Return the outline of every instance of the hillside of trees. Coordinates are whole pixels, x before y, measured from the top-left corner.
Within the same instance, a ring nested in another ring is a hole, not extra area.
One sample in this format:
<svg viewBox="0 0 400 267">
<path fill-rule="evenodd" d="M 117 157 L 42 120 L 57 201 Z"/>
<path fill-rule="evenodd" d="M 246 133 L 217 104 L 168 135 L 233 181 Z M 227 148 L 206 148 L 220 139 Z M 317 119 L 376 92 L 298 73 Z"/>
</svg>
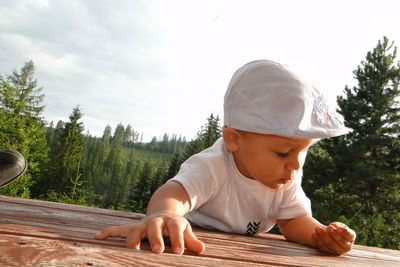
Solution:
<svg viewBox="0 0 400 267">
<path fill-rule="evenodd" d="M 68 121 L 46 122 L 42 116 L 44 109 L 43 103 L 44 93 L 34 76 L 34 64 L 30 60 L 19 70 L 5 76 L 0 75 L 0 149 L 14 149 L 20 151 L 29 162 L 29 168 L 25 175 L 16 182 L 0 190 L 0 194 L 144 213 L 151 194 L 161 185 L 177 173 L 182 162 L 192 155 L 212 145 L 221 135 L 222 128 L 219 117 L 212 114 L 199 129 L 197 137 L 189 141 L 176 135 L 163 135 L 160 139 L 155 137 L 148 143 L 141 142 L 137 131 L 130 125 L 119 124 L 114 130 L 109 125 L 105 127 L 102 137 L 91 136 L 84 128 L 81 109 L 78 105 L 72 110 Z M 314 216 L 322 222 L 344 221 L 358 233 L 357 244 L 400 249 L 400 142 L 400 114 L 399 97 L 400 65 L 396 58 L 397 49 L 385 36 L 353 72 L 358 85 L 351 88 L 344 86 L 344 95 L 338 97 L 339 112 L 344 116 L 346 125 L 354 131 L 344 136 L 322 140 L 311 148 L 304 169 L 303 187 L 312 202 Z"/>
</svg>

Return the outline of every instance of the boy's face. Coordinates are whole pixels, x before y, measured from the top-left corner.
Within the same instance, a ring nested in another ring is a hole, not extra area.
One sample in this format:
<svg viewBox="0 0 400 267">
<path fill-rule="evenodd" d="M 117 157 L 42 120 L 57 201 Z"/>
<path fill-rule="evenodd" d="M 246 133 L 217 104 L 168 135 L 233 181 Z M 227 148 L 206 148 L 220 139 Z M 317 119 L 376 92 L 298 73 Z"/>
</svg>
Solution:
<svg viewBox="0 0 400 267">
<path fill-rule="evenodd" d="M 285 184 L 292 182 L 297 171 L 301 169 L 305 159 L 306 153 L 308 148 L 315 143 L 319 139 L 296 139 L 273 135 L 260 134 L 247 132 L 238 131 L 239 133 L 236 146 L 231 147 L 227 145 L 228 149 L 232 151 L 237 167 L 242 174 L 250 179 L 254 179 L 273 189 L 277 189 Z"/>
</svg>

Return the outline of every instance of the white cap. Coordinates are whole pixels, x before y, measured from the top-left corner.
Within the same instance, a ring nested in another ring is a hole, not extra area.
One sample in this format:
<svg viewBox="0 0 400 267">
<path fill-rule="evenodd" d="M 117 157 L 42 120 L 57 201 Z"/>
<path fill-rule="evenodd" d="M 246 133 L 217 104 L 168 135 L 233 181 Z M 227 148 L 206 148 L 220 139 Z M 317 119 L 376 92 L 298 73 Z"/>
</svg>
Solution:
<svg viewBox="0 0 400 267">
<path fill-rule="evenodd" d="M 324 97 L 315 87 L 299 78 L 285 66 L 269 60 L 258 60 L 247 63 L 235 72 L 231 80 L 224 98 L 224 125 L 239 130 L 264 134 L 271 134 L 295 138 L 303 138 L 310 139 L 332 137 L 348 133 L 349 129 L 344 126 L 343 117 L 334 110 L 330 109 Z"/>
</svg>

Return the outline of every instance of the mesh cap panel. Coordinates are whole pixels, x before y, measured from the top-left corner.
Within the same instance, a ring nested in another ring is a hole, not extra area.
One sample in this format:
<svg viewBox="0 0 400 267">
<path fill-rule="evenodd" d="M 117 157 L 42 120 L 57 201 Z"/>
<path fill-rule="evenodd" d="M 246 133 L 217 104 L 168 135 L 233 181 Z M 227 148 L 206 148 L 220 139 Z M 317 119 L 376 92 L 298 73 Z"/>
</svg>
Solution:
<svg viewBox="0 0 400 267">
<path fill-rule="evenodd" d="M 238 70 L 233 76 L 229 85 L 225 96 L 224 111 L 224 124 L 229 127 L 235 128 L 240 130 L 268 134 L 274 134 L 296 138 L 320 138 L 340 135 L 348 132 L 340 115 L 331 111 L 324 100 L 323 96 L 311 85 L 307 83 L 293 73 L 286 67 L 275 62 L 266 60 L 261 60 L 248 63 Z"/>
</svg>

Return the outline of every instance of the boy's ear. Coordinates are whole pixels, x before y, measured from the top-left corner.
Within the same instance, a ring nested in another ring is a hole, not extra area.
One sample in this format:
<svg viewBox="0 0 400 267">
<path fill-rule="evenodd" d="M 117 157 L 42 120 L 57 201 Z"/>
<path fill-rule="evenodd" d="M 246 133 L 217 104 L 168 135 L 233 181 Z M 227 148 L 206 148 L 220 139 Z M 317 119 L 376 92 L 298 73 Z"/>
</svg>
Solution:
<svg viewBox="0 0 400 267">
<path fill-rule="evenodd" d="M 242 136 L 240 132 L 238 130 L 231 128 L 228 127 L 223 129 L 223 139 L 225 144 L 227 148 L 230 152 L 235 152 L 239 149 L 241 141 Z"/>
</svg>

